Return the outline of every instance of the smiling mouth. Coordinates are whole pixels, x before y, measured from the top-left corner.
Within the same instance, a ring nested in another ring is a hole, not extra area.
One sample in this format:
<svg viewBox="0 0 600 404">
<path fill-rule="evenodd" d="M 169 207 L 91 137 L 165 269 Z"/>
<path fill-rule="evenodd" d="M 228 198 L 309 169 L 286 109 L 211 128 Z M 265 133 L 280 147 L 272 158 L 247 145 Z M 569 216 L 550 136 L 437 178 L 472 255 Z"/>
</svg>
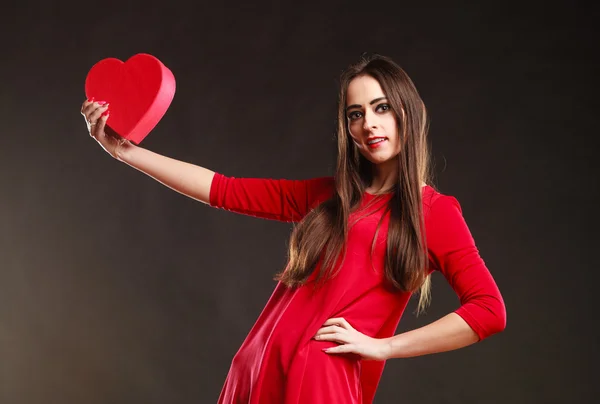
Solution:
<svg viewBox="0 0 600 404">
<path fill-rule="evenodd" d="M 372 149 L 380 146 L 389 139 L 386 138 L 377 138 L 367 142 L 367 145 Z"/>
</svg>

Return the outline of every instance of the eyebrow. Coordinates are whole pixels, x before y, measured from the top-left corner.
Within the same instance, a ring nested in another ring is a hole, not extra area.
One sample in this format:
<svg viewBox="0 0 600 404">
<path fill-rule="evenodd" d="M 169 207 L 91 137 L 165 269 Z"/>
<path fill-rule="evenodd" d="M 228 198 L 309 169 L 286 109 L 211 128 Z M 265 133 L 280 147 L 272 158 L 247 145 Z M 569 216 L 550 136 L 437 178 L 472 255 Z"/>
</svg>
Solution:
<svg viewBox="0 0 600 404">
<path fill-rule="evenodd" d="M 387 98 L 388 97 L 383 96 L 372 100 L 369 104 L 372 105 L 377 102 L 378 102 Z M 346 106 L 346 111 L 347 111 L 354 108 L 359 108 L 362 106 L 358 104 L 354 104 L 347 107 Z"/>
</svg>

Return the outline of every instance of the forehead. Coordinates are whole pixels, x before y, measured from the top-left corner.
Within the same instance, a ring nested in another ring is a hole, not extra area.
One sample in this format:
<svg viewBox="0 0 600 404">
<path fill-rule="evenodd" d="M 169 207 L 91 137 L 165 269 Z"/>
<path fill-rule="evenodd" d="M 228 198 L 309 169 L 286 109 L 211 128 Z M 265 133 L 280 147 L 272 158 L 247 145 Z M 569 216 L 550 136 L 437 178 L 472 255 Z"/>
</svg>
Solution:
<svg viewBox="0 0 600 404">
<path fill-rule="evenodd" d="M 384 97 L 385 95 L 378 81 L 371 76 L 363 75 L 354 78 L 349 84 L 347 92 L 347 105 L 354 104 L 366 104 L 376 98 Z"/>
</svg>

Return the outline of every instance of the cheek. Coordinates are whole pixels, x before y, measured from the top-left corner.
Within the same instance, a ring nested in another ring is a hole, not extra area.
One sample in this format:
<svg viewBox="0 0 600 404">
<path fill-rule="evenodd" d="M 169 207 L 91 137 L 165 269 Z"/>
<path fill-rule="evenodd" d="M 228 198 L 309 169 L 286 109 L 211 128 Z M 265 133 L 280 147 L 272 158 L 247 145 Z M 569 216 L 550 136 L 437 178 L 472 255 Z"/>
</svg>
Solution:
<svg viewBox="0 0 600 404">
<path fill-rule="evenodd" d="M 388 133 L 388 136 L 393 137 L 396 139 L 398 138 L 398 127 L 397 122 L 393 115 L 391 114 L 387 116 L 384 122 L 386 133 Z"/>
<path fill-rule="evenodd" d="M 350 135 L 354 137 L 359 137 L 362 131 L 362 125 L 357 122 L 349 122 L 347 126 L 349 130 Z"/>
</svg>

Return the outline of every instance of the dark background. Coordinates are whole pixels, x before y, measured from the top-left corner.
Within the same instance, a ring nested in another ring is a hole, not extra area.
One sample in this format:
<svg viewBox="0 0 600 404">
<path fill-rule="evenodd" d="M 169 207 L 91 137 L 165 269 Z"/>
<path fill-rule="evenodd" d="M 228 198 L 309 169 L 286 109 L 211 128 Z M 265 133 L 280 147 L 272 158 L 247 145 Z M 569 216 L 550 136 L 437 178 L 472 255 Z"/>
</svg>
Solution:
<svg viewBox="0 0 600 404">
<path fill-rule="evenodd" d="M 215 403 L 232 358 L 275 287 L 271 276 L 284 265 L 291 224 L 255 219 L 213 209 L 174 192 L 133 169 L 110 158 L 88 135 L 80 110 L 86 73 L 101 58 L 116 57 L 124 60 L 137 53 L 151 53 L 163 61 L 177 77 L 177 92 L 168 113 L 141 145 L 151 150 L 234 176 L 304 178 L 332 174 L 338 74 L 365 51 L 389 55 L 411 75 L 430 111 L 432 148 L 438 189 L 458 198 L 477 243 L 506 300 L 508 329 L 483 342 L 454 352 L 388 362 L 375 403 L 591 403 L 598 394 L 598 335 L 591 330 L 596 320 L 597 172 L 595 165 L 597 44 L 595 8 L 577 2 L 493 4 L 322 1 L 317 3 L 273 4 L 172 2 L 56 4 L 41 2 L 3 4 L 0 16 L 0 121 L 0 400 L 1 404 L 74 403 Z M 432 305 L 425 316 L 415 317 L 416 299 L 412 300 L 400 324 L 399 333 L 428 323 L 457 308 L 458 300 L 440 275 L 435 273 Z"/>
</svg>

